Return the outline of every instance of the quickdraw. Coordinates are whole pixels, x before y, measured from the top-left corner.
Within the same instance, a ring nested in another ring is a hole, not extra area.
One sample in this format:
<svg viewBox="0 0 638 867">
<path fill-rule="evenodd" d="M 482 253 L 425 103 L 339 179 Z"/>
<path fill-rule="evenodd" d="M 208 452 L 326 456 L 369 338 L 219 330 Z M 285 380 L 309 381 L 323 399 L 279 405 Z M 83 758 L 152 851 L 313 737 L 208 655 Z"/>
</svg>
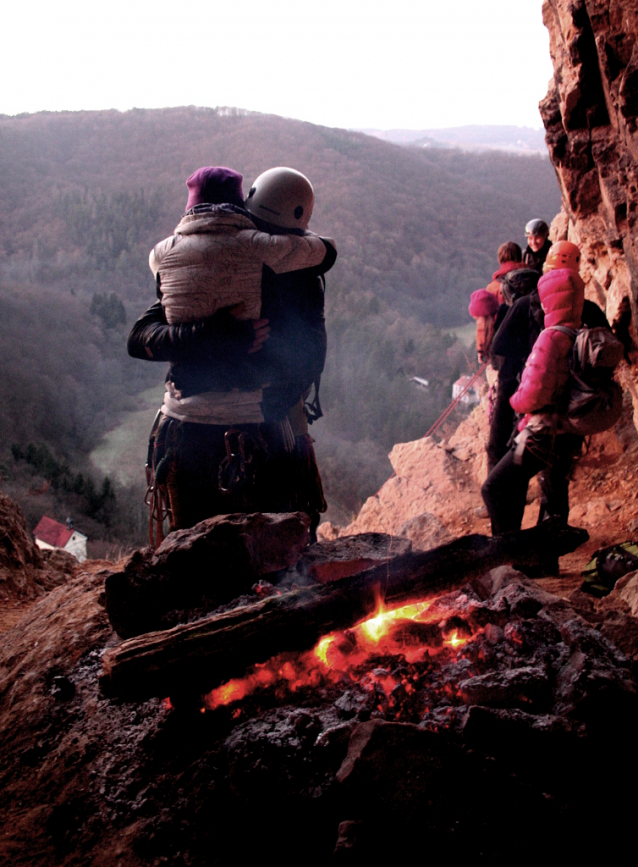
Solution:
<svg viewBox="0 0 638 867">
<path fill-rule="evenodd" d="M 226 456 L 220 463 L 218 473 L 218 486 L 221 493 L 228 494 L 253 483 L 256 466 L 261 456 L 267 452 L 267 446 L 262 436 L 257 433 L 257 440 L 250 434 L 235 428 L 229 428 L 224 435 Z"/>
</svg>

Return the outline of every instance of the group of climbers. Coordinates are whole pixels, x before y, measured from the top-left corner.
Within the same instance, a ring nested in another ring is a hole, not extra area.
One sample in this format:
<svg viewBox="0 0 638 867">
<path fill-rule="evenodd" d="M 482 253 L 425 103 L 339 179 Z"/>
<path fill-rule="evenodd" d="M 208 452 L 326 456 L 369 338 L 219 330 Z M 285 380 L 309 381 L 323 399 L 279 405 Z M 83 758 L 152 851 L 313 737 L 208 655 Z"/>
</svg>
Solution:
<svg viewBox="0 0 638 867">
<path fill-rule="evenodd" d="M 314 529 L 326 507 L 307 422 L 319 417 L 318 385 L 325 360 L 324 275 L 336 261 L 335 242 L 307 232 L 314 202 L 313 186 L 300 172 L 282 166 L 260 174 L 244 199 L 241 174 L 225 167 L 204 167 L 189 176 L 186 212 L 171 236 L 153 247 L 149 260 L 159 299 L 136 322 L 127 341 L 129 354 L 140 359 L 169 362 L 164 401 L 150 437 L 148 469 L 155 542 L 162 539 L 162 517 L 168 513 L 171 530 L 185 528 L 213 515 L 238 511 L 307 511 Z M 314 382 L 315 401 L 306 403 Z"/>
<path fill-rule="evenodd" d="M 306 511 L 314 531 L 326 506 L 307 423 L 321 415 L 317 389 L 325 360 L 324 275 L 336 260 L 335 242 L 307 232 L 315 197 L 309 181 L 296 170 L 279 167 L 259 176 L 244 199 L 241 174 L 224 167 L 203 167 L 189 177 L 186 212 L 172 235 L 152 248 L 149 260 L 159 299 L 136 322 L 127 341 L 131 356 L 169 363 L 164 400 L 150 436 L 148 467 L 151 516 L 159 541 L 163 517 L 167 513 L 171 530 L 188 527 L 208 517 L 234 511 Z M 491 390 L 487 478 L 481 491 L 494 534 L 520 529 L 530 478 L 542 471 L 540 520 L 548 516 L 568 520 L 568 478 L 575 456 L 582 450 L 583 437 L 560 425 L 560 406 L 570 374 L 569 361 L 577 328 L 609 327 L 600 307 L 585 300 L 578 246 L 565 240 L 551 245 L 547 223 L 536 219 L 526 225 L 527 247 L 509 241 L 498 248 L 498 267 L 487 286 L 471 294 L 469 312 L 477 321 L 476 340 L 479 359 L 486 364 Z M 315 400 L 306 402 L 314 383 Z"/>
<path fill-rule="evenodd" d="M 543 220 L 531 220 L 526 227 L 528 244 L 516 267 L 501 275 L 499 293 L 491 285 L 472 294 L 469 308 L 477 323 L 477 345 L 480 359 L 490 361 L 492 383 L 490 397 L 490 429 L 487 447 L 487 478 L 482 488 L 486 514 L 490 518 L 494 535 L 521 528 L 529 481 L 540 471 L 541 503 L 538 521 L 555 516 L 566 522 L 569 510 L 568 495 L 569 476 L 575 457 L 582 451 L 583 438 L 560 427 L 560 414 L 570 373 L 570 359 L 575 331 L 582 327 L 609 327 L 604 314 L 598 306 L 584 298 L 584 284 L 579 274 L 580 252 L 576 245 L 568 241 L 549 242 L 549 228 Z M 492 338 L 488 343 L 483 337 L 489 330 L 480 316 L 492 316 Z M 502 301 L 497 307 L 489 297 Z"/>
</svg>

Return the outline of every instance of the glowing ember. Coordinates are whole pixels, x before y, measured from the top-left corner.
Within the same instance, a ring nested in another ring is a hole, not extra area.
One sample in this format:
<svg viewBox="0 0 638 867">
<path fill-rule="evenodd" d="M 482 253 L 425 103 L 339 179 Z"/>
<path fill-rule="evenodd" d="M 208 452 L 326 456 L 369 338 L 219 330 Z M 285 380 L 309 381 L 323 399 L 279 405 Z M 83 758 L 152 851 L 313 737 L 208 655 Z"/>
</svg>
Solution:
<svg viewBox="0 0 638 867">
<path fill-rule="evenodd" d="M 427 601 L 422 603 L 410 605 L 387 611 L 382 609 L 372 618 L 365 621 L 357 627 L 360 630 L 371 640 L 376 643 L 387 634 L 393 623 L 399 620 L 417 620 L 421 614 L 427 610 L 431 603 Z"/>
<path fill-rule="evenodd" d="M 459 629 L 445 630 L 434 616 L 428 614 L 431 600 L 390 610 L 379 608 L 376 614 L 352 629 L 325 635 L 311 651 L 299 654 L 281 654 L 264 663 L 256 665 L 242 678 L 232 680 L 209 693 L 204 699 L 205 708 L 210 710 L 242 700 L 260 689 L 272 688 L 279 699 L 302 688 L 316 688 L 332 684 L 350 685 L 357 684 L 370 695 L 379 696 L 378 710 L 392 709 L 402 700 L 415 695 L 415 686 L 408 675 L 393 673 L 377 663 L 379 659 L 393 659 L 407 665 L 424 662 L 440 653 L 449 653 L 463 646 L 471 637 L 460 634 Z"/>
<path fill-rule="evenodd" d="M 444 639 L 444 644 L 455 649 L 464 645 L 468 640 L 468 638 L 459 636 L 458 631 L 454 630 L 451 635 Z"/>
</svg>

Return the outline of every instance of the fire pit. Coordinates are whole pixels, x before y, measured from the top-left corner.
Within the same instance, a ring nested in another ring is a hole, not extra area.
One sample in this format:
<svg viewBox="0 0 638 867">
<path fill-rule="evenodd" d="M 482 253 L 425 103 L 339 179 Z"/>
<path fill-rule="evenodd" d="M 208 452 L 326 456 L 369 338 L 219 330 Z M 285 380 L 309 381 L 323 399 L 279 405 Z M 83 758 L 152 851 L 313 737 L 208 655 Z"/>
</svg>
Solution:
<svg viewBox="0 0 638 867">
<path fill-rule="evenodd" d="M 511 567 L 487 567 L 449 590 L 381 609 L 377 598 L 357 595 L 366 611 L 355 623 L 320 631 L 319 625 L 342 615 L 334 588 L 289 590 L 301 614 L 286 621 L 286 642 L 297 641 L 303 649 L 265 653 L 281 635 L 280 604 L 289 616 L 284 589 L 259 584 L 257 594 L 212 613 L 214 655 L 229 676 L 210 676 L 210 657 L 193 666 L 194 652 L 175 654 L 202 626 L 182 623 L 167 633 L 118 643 L 99 604 L 103 579 L 86 575 L 44 596 L 16 634 L 7 634 L 0 667 L 1 723 L 0 811 L 4 818 L 0 850 L 5 863 L 122 865 L 239 863 L 268 854 L 281 862 L 342 863 L 414 857 L 493 858 L 531 857 L 590 858 L 598 851 L 608 857 L 631 838 L 636 801 L 625 785 L 635 772 L 636 692 L 629 661 L 566 601 L 546 593 Z M 102 660 L 132 645 L 144 656 L 153 641 L 168 649 L 164 658 L 154 645 L 149 676 L 141 675 L 139 657 L 108 696 L 99 687 Z M 398 593 L 406 571 L 384 569 L 385 586 Z M 184 664 L 198 673 L 177 690 Z M 171 662 L 163 681 L 162 658 Z M 260 629 L 269 616 L 275 625 Z M 113 690 L 126 683 L 132 692 Z"/>
<path fill-rule="evenodd" d="M 369 857 L 408 851 L 426 835 L 433 847 L 455 845 L 468 854 L 503 854 L 523 835 L 532 851 L 545 845 L 529 837 L 535 824 L 555 833 L 554 851 L 576 852 L 580 844 L 569 836 L 577 832 L 599 785 L 607 791 L 619 768 L 609 764 L 615 745 L 637 722 L 636 692 L 627 660 L 563 600 L 546 593 L 507 566 L 452 592 L 424 602 L 376 614 L 354 628 L 325 635 L 311 652 L 281 654 L 212 690 L 202 698 L 202 713 L 230 728 L 226 742 L 231 790 L 249 803 L 283 799 L 285 803 L 330 804 L 339 825 L 337 853 Z M 622 761 L 634 761 L 633 753 L 626 752 Z"/>
</svg>

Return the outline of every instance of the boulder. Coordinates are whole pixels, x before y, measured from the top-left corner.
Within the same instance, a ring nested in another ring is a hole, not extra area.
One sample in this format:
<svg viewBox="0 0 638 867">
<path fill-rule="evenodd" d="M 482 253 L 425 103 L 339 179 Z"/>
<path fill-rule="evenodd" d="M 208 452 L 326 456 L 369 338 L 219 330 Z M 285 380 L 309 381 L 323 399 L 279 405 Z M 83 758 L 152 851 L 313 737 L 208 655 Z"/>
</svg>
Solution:
<svg viewBox="0 0 638 867">
<path fill-rule="evenodd" d="M 303 512 L 276 514 L 263 513 L 220 515 L 203 521 L 191 528 L 170 533 L 155 552 L 149 547 L 136 551 L 119 568 L 110 572 L 105 579 L 106 605 L 111 623 L 118 634 L 127 637 L 171 626 L 188 618 L 187 612 L 195 609 L 202 614 L 246 592 L 260 576 L 286 569 L 298 561 L 307 543 L 310 518 Z"/>
<path fill-rule="evenodd" d="M 607 610 L 616 609 L 623 610 L 634 617 L 638 617 L 638 570 L 627 574 L 618 579 L 613 589 L 607 596 L 600 600 L 598 607 L 602 610 Z"/>
<path fill-rule="evenodd" d="M 452 540 L 453 536 L 443 525 L 435 515 L 427 512 L 407 520 L 399 527 L 397 535 L 410 540 L 414 548 L 418 550 L 428 550 Z"/>
<path fill-rule="evenodd" d="M 7 600 L 12 597 L 35 597 L 39 590 L 37 583 L 43 563 L 42 557 L 33 536 L 28 530 L 24 516 L 18 504 L 6 496 L 0 494 L 0 531 L 2 540 L 0 544 L 0 599 Z"/>
</svg>

